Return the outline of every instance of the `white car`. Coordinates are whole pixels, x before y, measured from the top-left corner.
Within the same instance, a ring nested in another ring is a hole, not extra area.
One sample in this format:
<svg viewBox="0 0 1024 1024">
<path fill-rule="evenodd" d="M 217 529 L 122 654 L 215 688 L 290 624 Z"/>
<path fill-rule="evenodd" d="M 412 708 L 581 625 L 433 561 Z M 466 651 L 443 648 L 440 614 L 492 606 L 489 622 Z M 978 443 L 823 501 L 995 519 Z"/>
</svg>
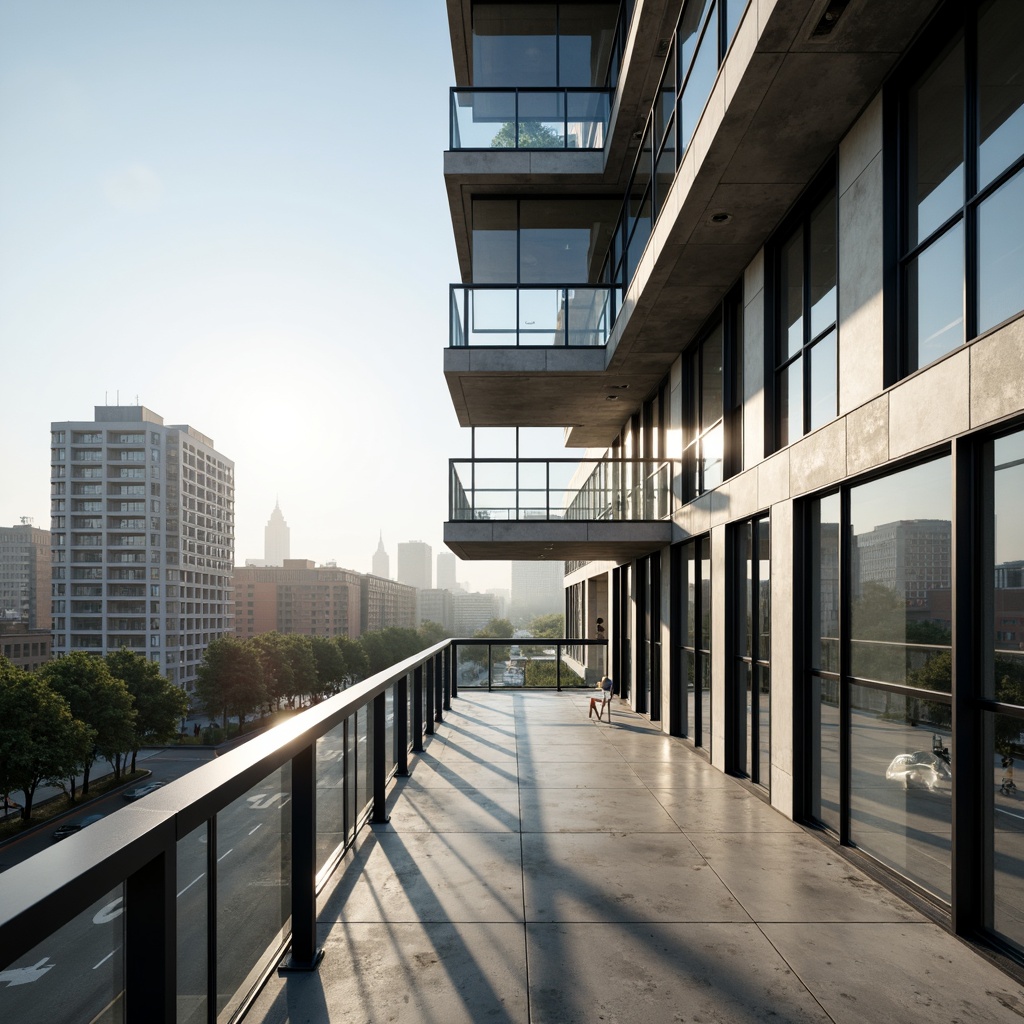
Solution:
<svg viewBox="0 0 1024 1024">
<path fill-rule="evenodd" d="M 925 751 L 896 755 L 886 770 L 886 779 L 903 783 L 904 789 L 924 787 L 931 791 L 951 788 L 952 776 L 950 767 L 943 758 L 934 753 Z"/>
</svg>

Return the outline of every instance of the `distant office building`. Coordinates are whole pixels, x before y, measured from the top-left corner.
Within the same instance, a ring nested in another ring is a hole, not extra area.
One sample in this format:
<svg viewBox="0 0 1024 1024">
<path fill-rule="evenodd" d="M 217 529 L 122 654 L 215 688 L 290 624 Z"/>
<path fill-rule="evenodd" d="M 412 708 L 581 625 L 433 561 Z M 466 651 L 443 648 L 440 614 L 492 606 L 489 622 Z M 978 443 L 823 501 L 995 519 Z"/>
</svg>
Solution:
<svg viewBox="0 0 1024 1024">
<path fill-rule="evenodd" d="M 378 546 L 372 558 L 372 575 L 385 579 L 390 579 L 390 561 L 389 556 L 383 545 L 382 532 L 379 538 Z"/>
<path fill-rule="evenodd" d="M 435 622 L 449 632 L 453 632 L 455 623 L 453 594 L 449 590 L 437 588 L 419 591 L 418 596 L 418 626 L 424 622 Z"/>
<path fill-rule="evenodd" d="M 509 614 L 510 600 L 510 591 L 505 588 L 487 588 L 485 593 L 494 597 L 496 602 L 496 609 L 495 616 L 501 618 L 507 618 Z"/>
<path fill-rule="evenodd" d="M 514 619 L 525 621 L 537 616 L 564 612 L 564 561 L 540 561 L 512 561 L 511 566 L 511 590 L 510 613 Z"/>
<path fill-rule="evenodd" d="M 282 567 L 237 567 L 234 571 L 235 635 L 245 638 L 272 631 L 313 636 L 341 636 L 358 637 L 361 627 L 360 618 L 362 573 L 327 566 L 317 567 L 312 560 L 286 559 Z"/>
<path fill-rule="evenodd" d="M 49 630 L 52 624 L 50 611 L 51 539 L 50 531 L 34 527 L 27 519 L 12 527 L 0 527 L 0 624 L 16 624 L 28 630 Z"/>
<path fill-rule="evenodd" d="M 498 599 L 492 594 L 476 593 L 453 594 L 454 624 L 454 634 L 458 637 L 470 637 L 476 631 L 484 627 L 493 619 L 499 617 Z"/>
<path fill-rule="evenodd" d="M 394 581 L 371 575 L 363 575 L 361 579 L 361 609 L 360 620 L 362 632 L 375 631 L 390 627 L 415 628 L 417 611 L 416 588 Z"/>
<path fill-rule="evenodd" d="M 283 566 L 290 557 L 290 530 L 277 503 L 265 528 L 265 538 L 264 561 L 267 566 Z"/>
<path fill-rule="evenodd" d="M 399 582 L 423 590 L 432 588 L 432 551 L 429 545 L 421 541 L 399 542 L 398 547 L 397 576 Z"/>
<path fill-rule="evenodd" d="M 51 423 L 51 493 L 53 652 L 57 656 L 80 649 L 102 654 L 125 647 L 154 660 L 169 680 L 191 691 L 208 643 L 234 630 L 231 579 L 234 556 L 234 464 L 217 451 L 212 440 L 188 425 L 165 425 L 162 417 L 142 406 L 97 406 L 94 420 Z"/>
<path fill-rule="evenodd" d="M 909 606 L 924 606 L 931 590 L 949 588 L 951 583 L 952 523 L 948 520 L 903 520 L 878 525 L 869 532 L 857 536 L 853 552 L 856 577 L 861 585 L 872 582 L 884 585 Z"/>
<path fill-rule="evenodd" d="M 436 559 L 436 587 L 440 590 L 445 590 L 454 593 L 457 588 L 456 576 L 457 566 L 457 560 L 455 555 L 448 551 L 440 551 Z"/>
<path fill-rule="evenodd" d="M 19 623 L 0 623 L 0 655 L 8 660 L 16 667 L 33 673 L 52 659 L 52 636 L 48 629 L 30 629 Z"/>
</svg>

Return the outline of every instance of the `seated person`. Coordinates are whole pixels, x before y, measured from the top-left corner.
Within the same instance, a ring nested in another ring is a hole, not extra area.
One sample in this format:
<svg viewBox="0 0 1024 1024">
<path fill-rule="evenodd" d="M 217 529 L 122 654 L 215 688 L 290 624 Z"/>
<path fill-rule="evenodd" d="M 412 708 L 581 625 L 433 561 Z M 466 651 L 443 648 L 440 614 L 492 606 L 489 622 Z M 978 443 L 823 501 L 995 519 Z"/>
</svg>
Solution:
<svg viewBox="0 0 1024 1024">
<path fill-rule="evenodd" d="M 591 697 L 589 707 L 588 718 L 593 716 L 596 709 L 598 719 L 601 719 L 605 708 L 608 708 L 609 723 L 610 721 L 611 708 L 610 708 L 613 692 L 613 681 L 607 676 L 603 676 L 599 683 L 599 687 L 600 693 Z"/>
</svg>

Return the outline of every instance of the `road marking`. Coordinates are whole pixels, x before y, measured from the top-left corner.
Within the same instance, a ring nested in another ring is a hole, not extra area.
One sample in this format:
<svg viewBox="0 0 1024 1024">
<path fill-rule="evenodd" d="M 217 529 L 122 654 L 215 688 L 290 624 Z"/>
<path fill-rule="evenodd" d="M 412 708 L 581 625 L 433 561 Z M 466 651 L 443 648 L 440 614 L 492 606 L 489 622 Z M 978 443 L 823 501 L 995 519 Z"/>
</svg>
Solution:
<svg viewBox="0 0 1024 1024">
<path fill-rule="evenodd" d="M 1024 821 L 1024 816 L 1012 813 L 1001 808 L 996 807 L 995 810 L 999 812 L 1023 821 Z"/>
<path fill-rule="evenodd" d="M 233 848 L 232 848 L 227 851 L 222 856 L 218 858 L 218 863 L 222 861 L 224 859 L 232 852 L 233 852 Z"/>
<path fill-rule="evenodd" d="M 111 922 L 124 912 L 124 901 L 123 897 L 118 897 L 106 905 L 93 917 L 93 923 L 99 925 Z"/>
<path fill-rule="evenodd" d="M 116 950 L 112 950 L 109 954 L 96 964 L 91 970 L 95 970 L 112 958 Z"/>
<path fill-rule="evenodd" d="M 262 828 L 262 823 L 260 823 L 248 833 L 249 836 L 253 835 L 261 826 Z"/>
<path fill-rule="evenodd" d="M 199 881 L 205 876 L 205 871 L 198 876 L 176 895 L 179 899 L 185 892 Z"/>
<path fill-rule="evenodd" d="M 248 802 L 253 809 L 269 809 L 274 803 L 279 802 L 282 809 L 290 800 L 289 794 L 282 792 L 271 794 L 266 793 L 246 798 Z"/>
<path fill-rule="evenodd" d="M 49 971 L 55 964 L 47 964 L 48 957 L 45 957 L 33 965 L 0 972 L 0 983 L 6 983 L 8 988 L 37 981 L 41 977 Z"/>
</svg>

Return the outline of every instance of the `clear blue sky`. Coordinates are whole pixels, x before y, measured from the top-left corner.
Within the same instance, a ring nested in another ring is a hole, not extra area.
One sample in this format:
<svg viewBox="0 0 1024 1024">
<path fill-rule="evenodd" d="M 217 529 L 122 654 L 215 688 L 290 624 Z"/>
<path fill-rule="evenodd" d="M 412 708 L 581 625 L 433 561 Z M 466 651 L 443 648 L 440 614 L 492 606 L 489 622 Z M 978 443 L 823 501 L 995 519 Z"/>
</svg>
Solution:
<svg viewBox="0 0 1024 1024">
<path fill-rule="evenodd" d="M 363 4 L 334 0 L 62 0 L 0 0 L 0 449 L 0 524 L 10 525 L 26 514 L 49 526 L 49 423 L 92 418 L 94 405 L 142 403 L 173 423 L 187 422 L 208 435 L 237 466 L 237 562 L 262 555 L 263 529 L 278 496 L 292 533 L 292 554 L 368 572 L 380 529 L 395 565 L 397 541 L 422 538 L 438 552 L 447 506 L 447 458 L 469 454 L 468 432 L 459 431 L 441 372 L 448 327 L 447 287 L 458 275 L 442 172 L 452 60 L 442 0 Z M 478 586 L 507 586 L 507 567 L 462 564 L 458 576 Z"/>
</svg>

